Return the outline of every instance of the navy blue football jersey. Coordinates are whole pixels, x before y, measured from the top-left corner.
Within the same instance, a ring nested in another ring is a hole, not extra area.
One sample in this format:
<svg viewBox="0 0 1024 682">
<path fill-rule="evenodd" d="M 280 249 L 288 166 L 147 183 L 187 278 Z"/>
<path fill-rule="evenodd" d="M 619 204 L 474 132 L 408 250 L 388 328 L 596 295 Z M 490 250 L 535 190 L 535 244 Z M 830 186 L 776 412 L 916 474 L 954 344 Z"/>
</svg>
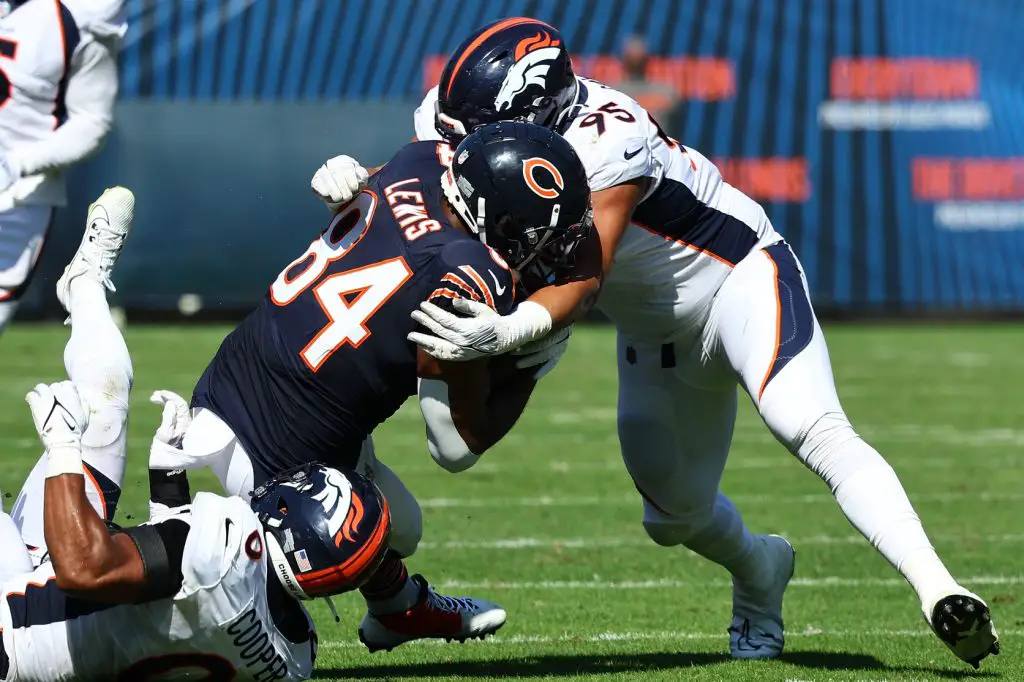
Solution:
<svg viewBox="0 0 1024 682">
<path fill-rule="evenodd" d="M 225 340 L 195 388 L 192 406 L 210 409 L 230 426 L 253 461 L 257 482 L 286 468 L 311 461 L 355 467 L 363 440 L 417 391 L 417 347 L 405 338 L 417 326 L 409 316 L 425 299 L 449 304 L 454 297 L 481 301 L 504 315 L 514 306 L 514 281 L 503 259 L 472 235 L 447 221 L 440 183 L 447 146 L 432 142 L 415 142 L 401 149 L 358 197 L 341 209 L 308 249 L 282 271 L 259 306 Z"/>
</svg>

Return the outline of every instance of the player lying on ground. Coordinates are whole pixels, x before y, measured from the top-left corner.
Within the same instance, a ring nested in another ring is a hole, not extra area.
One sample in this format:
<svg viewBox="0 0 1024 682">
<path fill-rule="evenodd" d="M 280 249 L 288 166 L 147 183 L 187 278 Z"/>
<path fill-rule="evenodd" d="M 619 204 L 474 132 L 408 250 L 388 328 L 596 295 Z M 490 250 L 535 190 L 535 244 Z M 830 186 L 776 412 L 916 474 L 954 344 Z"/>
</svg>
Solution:
<svg viewBox="0 0 1024 682">
<path fill-rule="evenodd" d="M 574 77 L 565 43 L 554 28 L 530 18 L 510 18 L 477 30 L 457 49 L 414 117 L 417 138 L 456 141 L 479 126 L 497 120 L 529 120 L 556 129 L 572 144 L 587 169 L 602 263 L 579 277 L 535 292 L 512 312 L 498 315 L 472 301 L 455 301 L 454 309 L 471 317 L 460 317 L 427 301 L 415 318 L 434 332 L 409 336 L 431 354 L 445 360 L 469 360 L 515 350 L 579 319 L 601 291 L 599 307 L 618 327 L 619 437 L 625 464 L 643 500 L 643 526 L 654 542 L 666 546 L 682 545 L 730 570 L 735 584 L 729 646 L 734 658 L 773 658 L 784 650 L 783 595 L 793 573 L 795 552 L 783 538 L 750 534 L 735 506 L 717 490 L 730 446 L 737 407 L 736 383 L 744 387 L 773 435 L 829 486 L 846 517 L 915 588 L 927 623 L 956 655 L 975 666 L 990 653 L 998 653 L 998 640 L 985 602 L 958 584 L 936 554 L 892 466 L 854 431 L 837 397 L 825 341 L 813 311 L 800 262 L 758 204 L 722 180 L 719 170 L 701 154 L 667 136 L 644 109 L 624 94 L 591 80 Z M 362 185 L 367 173 L 346 156 L 325 163 L 311 184 L 326 202 L 337 201 Z M 471 210 L 476 208 L 471 190 L 466 197 Z"/>
<path fill-rule="evenodd" d="M 505 622 L 505 611 L 482 600 L 438 596 L 421 576 L 409 577 L 402 559 L 414 553 L 423 532 L 419 504 L 394 473 L 375 457 L 370 433 L 416 393 L 427 428 L 427 448 L 437 461 L 453 472 L 468 468 L 511 428 L 523 410 L 536 381 L 558 361 L 566 341 L 517 359 L 522 371 L 493 372 L 489 362 L 442 364 L 418 350 L 405 337 L 416 328 L 409 315 L 426 299 L 445 306 L 460 299 L 479 301 L 497 313 L 511 312 L 517 287 L 505 257 L 515 256 L 512 266 L 551 255 L 559 266 L 569 267 L 568 252 L 588 227 L 589 193 L 579 160 L 562 138 L 539 126 L 505 125 L 475 135 L 476 143 L 504 150 L 514 162 L 505 184 L 515 182 L 518 199 L 531 181 L 541 192 L 559 194 L 559 201 L 510 201 L 485 163 L 459 179 L 478 187 L 489 208 L 488 218 L 501 221 L 515 249 L 500 254 L 480 241 L 478 223 L 448 201 L 462 197 L 442 175 L 446 170 L 438 143 L 413 143 L 401 149 L 358 196 L 342 208 L 309 248 L 284 269 L 256 310 L 227 337 L 196 387 L 193 402 L 196 414 L 183 442 L 187 461 L 168 463 L 169 468 L 210 464 L 230 494 L 244 495 L 280 470 L 316 459 L 364 473 L 380 486 L 392 510 L 391 550 L 378 572 L 361 588 L 369 609 L 359 635 L 371 652 L 426 637 L 462 640 L 491 634 Z M 524 162 L 537 170 L 525 177 Z"/>
<path fill-rule="evenodd" d="M 123 0 L 0 0 L 0 68 L 4 82 L 0 90 L 0 332 L 10 321 L 35 268 L 55 212 L 66 200 L 63 172 L 99 149 L 111 126 L 118 86 L 116 60 L 117 45 L 127 28 L 123 16 Z"/>
<path fill-rule="evenodd" d="M 44 487 L 28 489 L 20 504 L 42 517 L 48 555 L 35 570 L 14 519 L 0 512 L 0 625 L 4 634 L 0 654 L 0 680 L 27 682 L 54 682 L 58 680 L 302 680 L 310 678 L 318 645 L 313 624 L 299 600 L 336 594 L 356 588 L 385 554 L 389 526 L 389 507 L 377 488 L 362 475 L 311 465 L 268 481 L 249 501 L 200 493 L 191 501 L 184 472 L 151 471 L 151 521 L 135 527 L 114 530 L 86 494 L 87 462 L 94 451 L 83 443 L 98 436 L 96 429 L 126 428 L 122 397 L 108 390 L 130 370 L 123 340 L 110 317 L 103 288 L 110 271 L 94 262 L 93 242 L 84 242 L 58 286 L 59 298 L 72 317 L 72 334 L 64 353 L 71 381 L 38 386 L 26 396 L 45 451 L 40 461 Z M 158 460 L 177 448 L 188 422 L 188 411 L 169 401 L 151 451 Z M 104 194 L 91 209 L 90 223 L 109 222 L 128 229 L 132 199 L 119 187 Z M 116 426 L 104 418 L 115 413 L 122 416 Z M 161 391 L 153 397 L 162 402 L 168 394 Z"/>
</svg>

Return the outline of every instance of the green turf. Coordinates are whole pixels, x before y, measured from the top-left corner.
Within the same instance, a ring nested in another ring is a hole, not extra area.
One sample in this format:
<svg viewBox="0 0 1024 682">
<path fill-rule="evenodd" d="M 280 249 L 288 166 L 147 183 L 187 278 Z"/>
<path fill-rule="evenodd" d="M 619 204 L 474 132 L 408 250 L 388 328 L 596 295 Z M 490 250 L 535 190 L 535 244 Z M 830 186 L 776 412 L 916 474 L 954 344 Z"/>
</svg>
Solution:
<svg viewBox="0 0 1024 682">
<path fill-rule="evenodd" d="M 607 328 L 578 330 L 563 364 L 543 383 L 518 428 L 473 470 L 453 477 L 435 466 L 426 451 L 417 412 L 408 406 L 376 434 L 377 451 L 424 503 L 425 543 L 410 565 L 437 583 L 500 602 L 509 611 L 509 623 L 496 639 L 464 645 L 417 644 L 370 656 L 355 643 L 361 601 L 353 596 L 337 600 L 344 621 L 336 626 L 320 606 L 320 679 L 463 680 L 508 678 L 669 680 L 848 681 L 943 680 L 974 676 L 927 632 L 911 590 L 848 526 L 824 486 L 772 440 L 745 402 L 724 484 L 755 531 L 782 532 L 798 549 L 797 582 L 787 595 L 788 650 L 783 661 L 745 665 L 727 660 L 730 591 L 724 572 L 682 550 L 653 547 L 640 528 L 640 504 L 618 460 L 614 415 L 615 385 L 614 337 Z M 855 424 L 898 470 L 934 540 L 953 572 L 990 601 L 1003 635 L 1004 654 L 986 663 L 981 676 L 1024 681 L 1022 579 L 1024 414 L 1020 401 L 1024 372 L 1024 327 L 838 327 L 827 330 L 840 394 Z M 153 389 L 167 388 L 187 393 L 227 329 L 223 328 L 130 327 L 127 333 L 136 368 L 129 474 L 121 522 L 144 514 L 146 451 L 159 412 L 146 402 Z M 22 395 L 37 381 L 61 379 L 64 328 L 18 326 L 2 338 L 7 364 L 0 390 L 5 489 L 12 493 L 39 453 Z M 214 488 L 209 477 L 199 477 L 194 488 Z"/>
</svg>

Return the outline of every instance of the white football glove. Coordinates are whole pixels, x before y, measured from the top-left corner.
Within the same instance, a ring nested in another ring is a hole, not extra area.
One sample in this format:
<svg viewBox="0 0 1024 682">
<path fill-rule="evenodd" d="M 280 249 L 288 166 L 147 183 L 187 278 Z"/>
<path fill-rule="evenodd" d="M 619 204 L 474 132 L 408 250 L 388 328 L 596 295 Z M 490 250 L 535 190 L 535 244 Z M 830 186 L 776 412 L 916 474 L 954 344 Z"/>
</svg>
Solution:
<svg viewBox="0 0 1024 682">
<path fill-rule="evenodd" d="M 84 406 L 76 388 L 71 381 L 63 381 L 49 385 L 39 384 L 26 395 L 26 400 L 30 408 L 35 426 L 40 439 L 46 451 L 52 453 L 64 450 L 80 451 L 82 435 L 88 425 L 87 410 Z"/>
<path fill-rule="evenodd" d="M 163 406 L 161 423 L 157 429 L 154 437 L 154 441 L 177 448 L 181 445 L 184 436 L 191 422 L 191 412 L 188 402 L 183 398 L 174 392 L 165 390 L 160 390 L 153 393 L 150 398 L 151 403 Z"/>
<path fill-rule="evenodd" d="M 500 315 L 483 303 L 462 299 L 453 299 L 453 308 L 460 313 L 465 313 L 468 317 L 453 314 L 428 301 L 422 302 L 419 309 L 411 313 L 412 319 L 429 330 L 433 335 L 416 332 L 410 333 L 407 338 L 422 348 L 430 355 L 440 360 L 465 361 L 506 353 L 545 336 L 550 331 L 552 324 L 551 316 L 543 306 L 529 301 L 523 302 L 510 315 Z"/>
<path fill-rule="evenodd" d="M 354 159 L 345 155 L 330 158 L 316 172 L 311 181 L 311 189 L 332 212 L 336 212 L 340 207 L 349 201 L 365 188 L 368 180 L 368 172 Z"/>
<path fill-rule="evenodd" d="M 566 351 L 572 331 L 571 326 L 550 333 L 541 339 L 524 345 L 512 352 L 512 356 L 518 356 L 515 365 L 517 369 L 537 368 L 534 374 L 534 380 L 538 381 L 548 374 L 558 363 Z"/>
</svg>

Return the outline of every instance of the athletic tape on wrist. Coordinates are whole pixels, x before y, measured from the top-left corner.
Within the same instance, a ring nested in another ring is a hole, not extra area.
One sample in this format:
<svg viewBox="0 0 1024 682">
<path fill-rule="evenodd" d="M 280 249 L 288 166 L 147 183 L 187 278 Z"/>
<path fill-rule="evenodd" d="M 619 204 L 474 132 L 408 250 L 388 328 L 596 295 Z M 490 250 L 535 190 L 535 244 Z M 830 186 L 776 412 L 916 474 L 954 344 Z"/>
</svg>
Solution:
<svg viewBox="0 0 1024 682">
<path fill-rule="evenodd" d="M 46 473 L 45 477 L 48 478 L 66 474 L 73 474 L 84 475 L 83 462 L 80 449 L 72 447 L 63 447 L 49 451 Z"/>
</svg>

